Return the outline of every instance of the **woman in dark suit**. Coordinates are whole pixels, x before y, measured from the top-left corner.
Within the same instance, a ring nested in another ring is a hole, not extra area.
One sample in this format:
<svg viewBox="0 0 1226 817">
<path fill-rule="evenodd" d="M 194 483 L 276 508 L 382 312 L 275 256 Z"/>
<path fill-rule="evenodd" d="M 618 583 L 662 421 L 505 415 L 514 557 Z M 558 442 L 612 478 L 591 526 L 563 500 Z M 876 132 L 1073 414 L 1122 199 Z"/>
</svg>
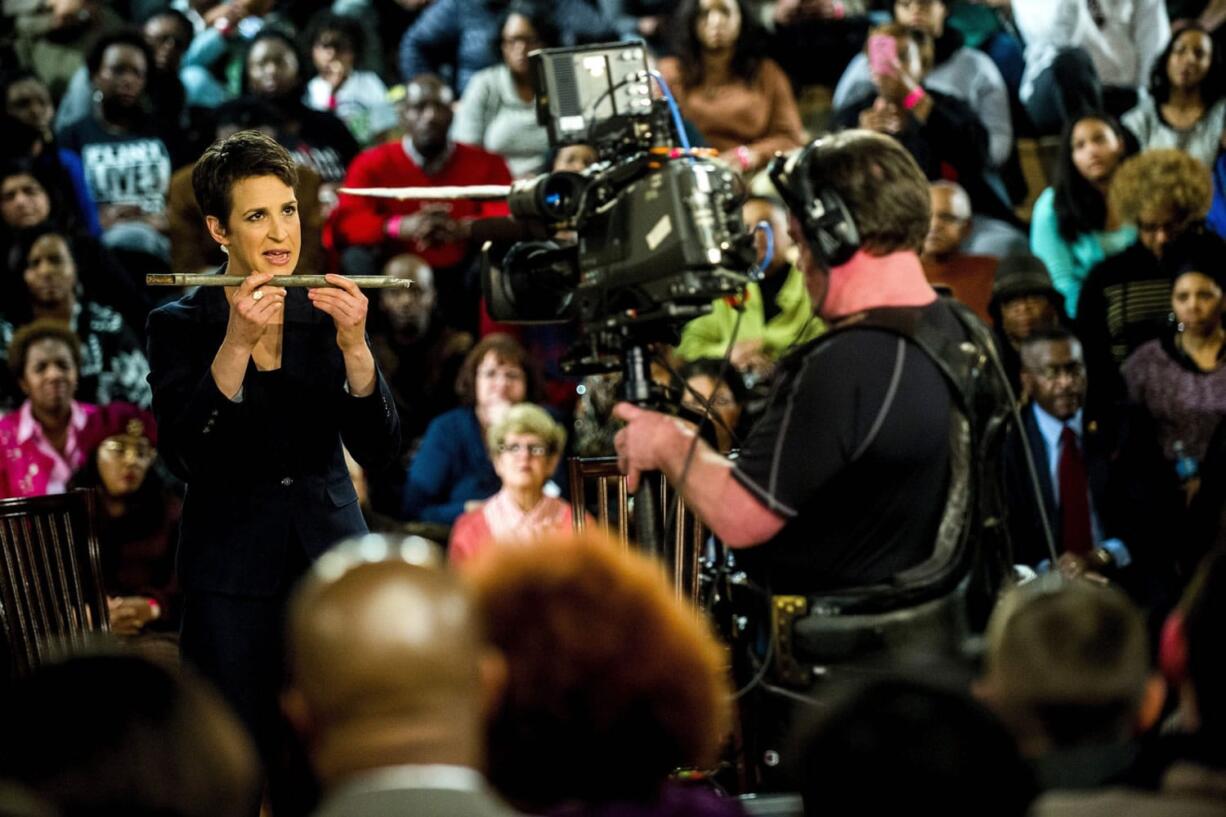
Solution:
<svg viewBox="0 0 1226 817">
<path fill-rule="evenodd" d="M 209 232 L 229 255 L 220 273 L 247 277 L 240 287 L 204 287 L 154 311 L 149 320 L 150 380 L 160 435 L 158 447 L 168 466 L 187 483 L 178 553 L 178 574 L 184 595 L 181 653 L 218 686 L 255 734 L 267 762 L 275 748 L 278 688 L 281 680 L 281 616 L 285 596 L 306 565 L 335 542 L 366 530 L 343 457 L 342 442 L 365 469 L 382 469 L 399 449 L 399 422 L 391 393 L 375 365 L 365 334 L 367 299 L 349 279 L 329 274 L 330 287 L 310 290 L 269 286 L 271 277 L 295 272 L 301 241 L 294 161 L 285 149 L 262 133 L 245 130 L 212 145 L 195 165 L 192 184 Z"/>
</svg>

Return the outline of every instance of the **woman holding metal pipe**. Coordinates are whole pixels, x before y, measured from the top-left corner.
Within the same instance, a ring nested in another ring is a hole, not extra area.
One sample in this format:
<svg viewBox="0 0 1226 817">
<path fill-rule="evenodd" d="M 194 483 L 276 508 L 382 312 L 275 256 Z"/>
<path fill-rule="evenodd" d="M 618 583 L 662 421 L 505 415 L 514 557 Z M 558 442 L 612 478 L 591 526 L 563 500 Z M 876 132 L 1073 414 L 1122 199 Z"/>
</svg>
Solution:
<svg viewBox="0 0 1226 817">
<path fill-rule="evenodd" d="M 216 684 L 250 727 L 271 772 L 272 794 L 277 798 L 277 693 L 281 679 L 280 619 L 285 595 L 308 563 L 338 540 L 366 530 L 343 457 L 342 443 L 366 470 L 380 470 L 399 451 L 399 422 L 391 393 L 376 366 L 365 336 L 367 299 L 355 284 L 339 275 L 326 275 L 327 288 L 276 287 L 269 280 L 296 272 L 301 236 L 293 159 L 283 147 L 257 131 L 242 131 L 209 147 L 193 169 L 193 187 L 211 237 L 227 251 L 228 261 L 217 273 L 243 276 L 241 286 L 203 287 L 152 312 L 149 322 L 149 353 L 154 410 L 159 422 L 159 449 L 169 467 L 187 483 L 178 554 L 179 581 L 185 593 L 181 643 L 183 656 Z"/>
</svg>

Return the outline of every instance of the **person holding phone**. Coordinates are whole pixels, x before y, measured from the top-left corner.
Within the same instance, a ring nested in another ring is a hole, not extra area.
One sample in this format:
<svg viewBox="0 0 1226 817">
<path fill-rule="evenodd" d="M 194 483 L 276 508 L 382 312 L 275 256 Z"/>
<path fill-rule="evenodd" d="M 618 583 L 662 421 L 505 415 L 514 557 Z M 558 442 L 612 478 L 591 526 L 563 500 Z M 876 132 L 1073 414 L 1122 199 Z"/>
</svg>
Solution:
<svg viewBox="0 0 1226 817">
<path fill-rule="evenodd" d="M 933 40 L 922 31 L 905 27 L 898 23 L 887 23 L 872 30 L 866 45 L 866 58 L 871 66 L 873 87 L 858 100 L 835 113 L 832 124 L 836 128 L 860 127 L 893 137 L 909 151 L 930 180 L 944 179 L 951 169 L 970 197 L 974 213 L 1016 224 L 1016 217 L 1009 206 L 988 184 L 986 179 L 989 163 L 987 132 L 973 110 L 959 99 L 928 87 L 925 82 L 933 62 Z"/>
</svg>

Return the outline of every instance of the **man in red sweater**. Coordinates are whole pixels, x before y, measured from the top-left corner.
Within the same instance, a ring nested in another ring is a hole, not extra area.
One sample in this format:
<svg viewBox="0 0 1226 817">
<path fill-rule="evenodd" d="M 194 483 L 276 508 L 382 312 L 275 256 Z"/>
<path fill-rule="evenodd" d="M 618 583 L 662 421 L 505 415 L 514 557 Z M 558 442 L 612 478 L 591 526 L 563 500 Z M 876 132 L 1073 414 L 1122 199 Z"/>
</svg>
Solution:
<svg viewBox="0 0 1226 817">
<path fill-rule="evenodd" d="M 333 218 L 333 233 L 342 251 L 341 264 L 347 274 L 378 274 L 383 258 L 406 252 L 418 255 L 435 271 L 440 308 L 445 323 L 457 329 L 472 331 L 476 328 L 479 293 L 468 232 L 473 219 L 507 215 L 506 202 L 393 200 L 342 194 Z M 343 185 L 347 187 L 379 187 L 511 184 L 511 174 L 502 158 L 477 147 L 452 142 L 447 136 L 452 120 L 452 91 L 434 75 L 421 75 L 408 83 L 402 111 L 406 135 L 400 142 L 389 142 L 361 152 L 350 165 Z"/>
</svg>

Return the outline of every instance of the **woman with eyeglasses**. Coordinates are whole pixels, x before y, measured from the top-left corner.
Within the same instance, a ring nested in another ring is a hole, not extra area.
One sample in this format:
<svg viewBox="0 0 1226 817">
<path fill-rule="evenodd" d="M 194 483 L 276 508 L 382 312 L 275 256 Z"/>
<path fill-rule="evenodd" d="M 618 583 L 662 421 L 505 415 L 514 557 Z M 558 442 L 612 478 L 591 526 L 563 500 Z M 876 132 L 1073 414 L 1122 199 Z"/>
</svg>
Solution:
<svg viewBox="0 0 1226 817">
<path fill-rule="evenodd" d="M 155 460 L 156 428 L 151 421 L 133 416 L 119 432 L 104 439 L 73 477 L 69 487 L 93 490 L 96 498 L 96 524 L 101 554 L 103 586 L 107 595 L 111 631 L 129 637 L 150 629 L 177 633 L 180 610 L 180 598 L 174 573 L 174 545 L 182 504 L 154 467 Z"/>
<path fill-rule="evenodd" d="M 460 516 L 453 527 L 449 547 L 449 558 L 455 563 L 464 562 L 488 547 L 531 543 L 550 534 L 565 533 L 572 527 L 572 509 L 567 501 L 545 494 L 545 486 L 560 460 L 566 439 L 566 430 L 543 409 L 530 403 L 521 403 L 508 410 L 503 418 L 488 431 L 488 441 L 493 467 L 503 485 L 494 496 Z"/>
<path fill-rule="evenodd" d="M 401 519 L 450 526 L 464 512 L 474 507 L 500 490 L 500 479 L 494 468 L 487 442 L 490 430 L 501 421 L 510 408 L 525 401 L 538 402 L 542 393 L 538 372 L 523 346 L 508 334 L 495 333 L 486 336 L 467 354 L 457 378 L 456 391 L 463 405 L 439 415 L 429 424 L 410 465 L 403 495 Z"/>
<path fill-rule="evenodd" d="M 536 120 L 535 93 L 528 54 L 536 49 L 556 46 L 559 42 L 559 32 L 545 11 L 520 2 L 511 2 L 497 27 L 497 51 L 501 56 L 501 63 L 474 73 L 461 95 L 451 134 L 455 141 L 480 147 L 504 157 L 515 178 L 530 177 L 545 170 L 550 148 L 546 131 Z"/>
</svg>

